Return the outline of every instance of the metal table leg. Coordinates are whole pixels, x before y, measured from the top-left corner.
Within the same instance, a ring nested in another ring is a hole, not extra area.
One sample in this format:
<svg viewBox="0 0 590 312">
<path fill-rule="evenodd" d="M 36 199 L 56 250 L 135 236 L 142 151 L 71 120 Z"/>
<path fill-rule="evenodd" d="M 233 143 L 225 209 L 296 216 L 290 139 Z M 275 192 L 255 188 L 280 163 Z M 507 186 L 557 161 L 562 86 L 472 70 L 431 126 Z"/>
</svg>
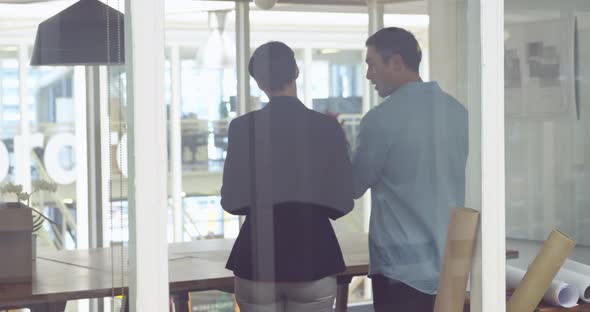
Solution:
<svg viewBox="0 0 590 312">
<path fill-rule="evenodd" d="M 175 309 L 175 312 L 190 312 L 189 307 L 189 296 L 188 292 L 179 292 L 175 293 L 172 293 L 171 296 L 172 297 Z"/>
</svg>

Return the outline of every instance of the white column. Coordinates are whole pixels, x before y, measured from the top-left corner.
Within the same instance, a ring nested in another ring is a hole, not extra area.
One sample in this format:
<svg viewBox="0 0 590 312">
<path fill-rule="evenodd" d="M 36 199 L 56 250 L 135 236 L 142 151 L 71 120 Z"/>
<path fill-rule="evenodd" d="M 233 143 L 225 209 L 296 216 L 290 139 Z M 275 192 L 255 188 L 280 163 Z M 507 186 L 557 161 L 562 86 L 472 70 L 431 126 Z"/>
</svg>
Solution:
<svg viewBox="0 0 590 312">
<path fill-rule="evenodd" d="M 457 95 L 457 79 L 458 77 L 457 68 L 458 57 L 457 53 L 460 42 L 457 37 L 458 27 L 457 29 L 458 18 L 466 18 L 466 16 L 457 16 L 457 2 L 470 0 L 428 0 L 429 25 L 430 71 L 430 78 L 438 83 L 443 90 L 456 97 Z M 464 62 L 462 66 L 467 66 Z"/>
<path fill-rule="evenodd" d="M 313 108 L 312 80 L 312 76 L 313 58 L 313 52 L 312 47 L 304 47 L 304 68 L 303 73 L 304 71 L 304 104 L 309 108 Z"/>
<path fill-rule="evenodd" d="M 94 189 L 89 189 L 89 185 L 94 185 L 95 180 L 93 175 L 88 174 L 88 169 L 96 170 L 96 166 L 89 166 L 88 159 L 87 143 L 92 144 L 87 135 L 87 93 L 88 89 L 84 82 L 92 82 L 87 79 L 84 67 L 80 66 L 74 67 L 73 90 L 73 103 L 75 112 L 74 127 L 74 131 L 76 143 L 75 153 L 76 163 L 76 228 L 77 248 L 84 249 L 89 248 L 90 244 L 90 237 L 95 238 L 95 235 L 89 235 L 89 212 L 96 201 L 89 201 L 89 192 L 94 192 Z M 89 176 L 93 177 L 93 181 L 88 180 Z M 97 247 L 94 243 L 93 247 Z"/>
<path fill-rule="evenodd" d="M 109 157 L 110 150 L 109 141 L 110 134 L 109 123 L 109 107 L 107 70 L 107 66 L 99 66 L 99 96 L 100 142 L 101 167 L 104 169 L 101 172 L 100 182 L 102 186 L 101 200 L 102 206 L 96 206 L 100 210 L 97 217 L 97 226 L 98 234 L 97 241 L 98 247 L 109 247 L 111 240 L 109 225 L 110 223 L 110 195 L 109 191 L 111 166 L 111 157 Z"/>
<path fill-rule="evenodd" d="M 171 128 L 170 157 L 172 201 L 174 221 L 173 223 L 174 231 L 174 242 L 179 242 L 183 241 L 183 222 L 182 187 L 182 174 L 181 119 L 180 84 L 180 70 L 179 47 L 176 45 L 171 47 L 171 83 L 172 87 L 171 94 L 170 119 L 169 123 Z"/>
<path fill-rule="evenodd" d="M 29 104 L 27 100 L 27 72 L 29 60 L 28 59 L 28 46 L 24 45 L 20 45 L 18 51 L 19 73 L 18 71 L 19 87 L 20 128 L 19 135 L 14 140 L 15 166 L 15 182 L 22 185 L 25 191 L 30 192 L 31 188 L 31 135 L 29 109 Z"/>
<path fill-rule="evenodd" d="M 362 81 L 364 81 L 364 89 L 367 94 L 363 96 L 362 109 L 362 114 L 364 115 L 365 114 L 375 105 L 373 99 L 378 98 L 378 95 L 371 95 L 372 93 L 376 93 L 373 89 L 371 82 L 367 79 L 366 78 L 367 67 L 366 62 L 365 63 L 367 53 L 366 49 L 364 49 L 362 54 L 362 58 L 361 62 L 365 65 L 364 67 L 364 71 L 362 75 Z"/>
<path fill-rule="evenodd" d="M 384 4 L 379 0 L 367 0 L 369 22 L 368 20 L 368 37 L 372 35 L 384 27 Z M 372 108 L 378 105 L 381 99 L 376 91 L 367 79 L 365 83 L 367 94 L 364 98 L 368 98 L 368 101 L 363 101 L 363 114 Z M 369 189 L 360 200 L 363 210 L 363 223 L 366 231 L 368 232 L 371 209 L 371 194 Z M 365 59 L 366 56 L 366 49 L 363 55 Z"/>
<path fill-rule="evenodd" d="M 480 42 L 482 35 L 480 31 L 479 6 L 479 0 L 429 0 L 429 6 L 430 21 L 429 32 L 430 39 L 429 50 L 431 79 L 439 84 L 441 88 L 458 99 L 466 108 L 469 114 L 469 153 L 466 176 L 466 191 L 465 206 L 481 209 L 481 145 L 481 46 Z M 468 20 L 468 16 L 473 18 Z"/>
<path fill-rule="evenodd" d="M 384 4 L 379 0 L 367 0 L 369 20 L 368 30 L 369 36 L 373 35 L 376 32 L 384 27 Z M 369 103 L 371 108 L 376 106 L 380 103 L 380 98 L 377 92 L 369 82 L 368 84 L 369 88 L 368 89 Z"/>
<path fill-rule="evenodd" d="M 240 116 L 253 110 L 252 104 L 250 100 L 250 93 L 248 65 L 250 54 L 250 33 L 249 10 L 249 1 L 238 1 L 235 2 L 235 8 L 236 53 L 237 79 L 237 115 Z M 243 216 L 239 216 L 239 220 L 240 228 L 246 219 Z"/>
<path fill-rule="evenodd" d="M 474 268 L 472 274 L 472 306 L 471 311 L 496 312 L 502 312 L 506 311 L 505 302 L 505 179 L 504 100 L 504 0 L 469 0 L 469 4 L 474 10 L 468 8 L 469 12 L 479 17 L 468 26 L 479 30 L 479 49 L 480 94 L 477 98 L 481 104 L 480 110 L 481 152 L 481 218 L 480 235 L 477 244 Z M 478 134 L 471 132 L 472 136 Z"/>
<path fill-rule="evenodd" d="M 236 49 L 237 81 L 238 85 L 237 90 L 237 114 L 239 116 L 253 110 L 250 101 L 250 92 L 248 66 L 250 55 L 250 38 L 249 5 L 249 1 L 236 1 L 235 4 L 236 15 L 235 20 L 236 24 L 235 28 L 236 34 Z"/>
<path fill-rule="evenodd" d="M 78 115 L 77 120 L 84 119 L 86 122 L 86 131 L 84 144 L 87 157 L 84 161 L 86 172 L 86 176 L 92 178 L 86 182 L 88 207 L 85 217 L 89 231 L 88 240 L 89 247 L 94 248 L 99 247 L 99 239 L 102 229 L 99 225 L 103 222 L 97 218 L 102 215 L 102 192 L 103 190 L 101 180 L 103 168 L 101 160 L 102 158 L 101 152 L 100 109 L 100 71 L 98 66 L 87 66 L 85 69 L 85 79 L 75 79 L 75 102 L 77 106 L 83 104 L 85 110 L 84 115 Z M 81 188 L 79 183 L 76 188 Z"/>
<path fill-rule="evenodd" d="M 369 36 L 373 34 L 384 27 L 384 3 L 379 0 L 365 0 L 367 1 L 369 20 Z"/>
<path fill-rule="evenodd" d="M 167 220 L 167 171 L 166 112 L 164 98 L 164 0 L 131 0 L 126 2 L 125 27 L 125 39 L 129 130 L 128 134 L 129 184 L 129 271 L 130 311 L 168 311 L 169 307 Z"/>
</svg>

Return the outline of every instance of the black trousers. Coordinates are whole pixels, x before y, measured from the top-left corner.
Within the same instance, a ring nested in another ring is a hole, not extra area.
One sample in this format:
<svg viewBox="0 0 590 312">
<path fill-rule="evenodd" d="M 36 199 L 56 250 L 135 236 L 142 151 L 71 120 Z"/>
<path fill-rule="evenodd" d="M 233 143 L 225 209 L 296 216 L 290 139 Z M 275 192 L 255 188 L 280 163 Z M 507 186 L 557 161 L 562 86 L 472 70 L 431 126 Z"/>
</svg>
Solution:
<svg viewBox="0 0 590 312">
<path fill-rule="evenodd" d="M 433 312 L 435 300 L 435 295 L 426 294 L 402 283 L 380 275 L 372 276 L 373 302 L 375 312 Z"/>
</svg>

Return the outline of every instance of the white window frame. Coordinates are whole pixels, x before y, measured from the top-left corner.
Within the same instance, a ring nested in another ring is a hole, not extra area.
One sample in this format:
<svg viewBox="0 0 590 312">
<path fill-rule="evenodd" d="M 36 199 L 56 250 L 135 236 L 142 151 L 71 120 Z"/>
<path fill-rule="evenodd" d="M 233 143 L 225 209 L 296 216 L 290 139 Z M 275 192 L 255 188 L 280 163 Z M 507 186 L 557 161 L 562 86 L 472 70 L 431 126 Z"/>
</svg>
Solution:
<svg viewBox="0 0 590 312">
<path fill-rule="evenodd" d="M 506 312 L 505 261 L 505 178 L 504 115 L 504 0 L 473 0 L 474 8 L 479 12 L 480 56 L 480 63 L 481 83 L 480 88 L 481 112 L 481 223 L 473 275 L 471 311 L 494 312 Z"/>
<path fill-rule="evenodd" d="M 167 144 L 166 129 L 167 125 L 164 95 L 164 6 L 164 0 L 127 0 L 126 4 L 125 25 L 125 61 L 127 72 L 127 88 L 129 127 L 128 137 L 129 141 L 128 151 L 129 167 L 128 189 L 129 209 L 129 301 L 131 311 L 168 311 L 169 306 L 167 219 Z"/>
</svg>

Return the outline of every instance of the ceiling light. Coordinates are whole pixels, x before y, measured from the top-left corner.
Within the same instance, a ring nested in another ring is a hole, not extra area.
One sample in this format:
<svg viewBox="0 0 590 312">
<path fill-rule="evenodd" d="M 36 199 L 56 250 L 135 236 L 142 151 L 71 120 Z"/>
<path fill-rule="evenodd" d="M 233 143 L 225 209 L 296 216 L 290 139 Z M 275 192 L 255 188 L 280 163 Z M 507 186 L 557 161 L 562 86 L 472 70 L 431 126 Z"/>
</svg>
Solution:
<svg viewBox="0 0 590 312">
<path fill-rule="evenodd" d="M 198 53 L 197 58 L 197 66 L 201 68 L 214 69 L 230 68 L 234 66 L 235 62 L 235 45 L 232 40 L 225 31 L 225 24 L 227 15 L 230 10 L 221 10 L 217 11 L 209 11 L 209 22 L 210 34 L 206 44 Z"/>
</svg>

